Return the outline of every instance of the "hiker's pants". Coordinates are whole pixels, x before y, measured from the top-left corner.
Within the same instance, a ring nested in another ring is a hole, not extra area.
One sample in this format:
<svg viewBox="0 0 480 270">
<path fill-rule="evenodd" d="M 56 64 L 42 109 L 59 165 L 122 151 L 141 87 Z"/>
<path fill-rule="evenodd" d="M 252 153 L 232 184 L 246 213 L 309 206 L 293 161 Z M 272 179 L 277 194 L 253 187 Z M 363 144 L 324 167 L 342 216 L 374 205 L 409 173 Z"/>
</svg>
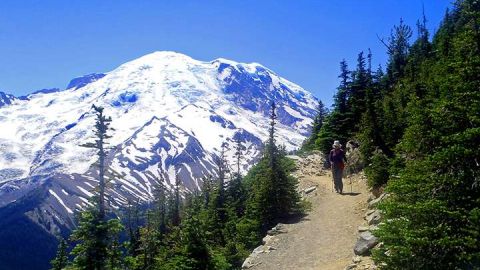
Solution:
<svg viewBox="0 0 480 270">
<path fill-rule="evenodd" d="M 342 192 L 343 190 L 343 184 L 342 179 L 343 173 L 343 169 L 342 169 L 334 164 L 332 169 L 333 179 L 335 187 L 335 190 Z"/>
</svg>

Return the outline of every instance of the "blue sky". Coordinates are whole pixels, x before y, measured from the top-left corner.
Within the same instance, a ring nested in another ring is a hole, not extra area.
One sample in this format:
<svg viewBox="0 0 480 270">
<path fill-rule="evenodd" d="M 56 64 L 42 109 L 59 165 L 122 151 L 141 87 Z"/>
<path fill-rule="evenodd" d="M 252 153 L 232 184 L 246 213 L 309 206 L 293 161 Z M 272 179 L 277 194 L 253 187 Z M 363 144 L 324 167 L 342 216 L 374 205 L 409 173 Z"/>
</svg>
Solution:
<svg viewBox="0 0 480 270">
<path fill-rule="evenodd" d="M 376 36 L 387 37 L 393 25 L 398 23 L 400 18 L 413 27 L 416 21 L 422 14 L 422 2 L 425 7 L 429 29 L 436 30 L 451 0 L 353 0 L 333 1 L 281 0 L 193 1 L 159 1 L 105 0 L 101 1 L 79 0 L 72 1 L 52 0 L 1 0 L 0 5 L 0 90 L 19 95 L 25 94 L 38 89 L 58 87 L 63 89 L 71 78 L 89 73 L 109 71 L 123 63 L 148 53 L 159 50 L 171 50 L 187 54 L 196 59 L 209 61 L 221 57 L 243 62 L 259 62 L 286 78 L 300 85 L 330 105 L 336 88 L 339 63 L 344 57 L 353 68 L 358 52 L 371 48 L 375 64 L 386 62 L 385 49 Z"/>
</svg>

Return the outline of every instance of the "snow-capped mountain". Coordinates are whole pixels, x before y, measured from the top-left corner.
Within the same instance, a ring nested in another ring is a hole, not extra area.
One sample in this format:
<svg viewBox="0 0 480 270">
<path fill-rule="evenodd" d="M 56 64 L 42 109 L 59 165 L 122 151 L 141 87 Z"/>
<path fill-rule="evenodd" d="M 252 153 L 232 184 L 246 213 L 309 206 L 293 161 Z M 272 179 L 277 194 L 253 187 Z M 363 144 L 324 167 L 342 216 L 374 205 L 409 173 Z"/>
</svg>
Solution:
<svg viewBox="0 0 480 270">
<path fill-rule="evenodd" d="M 277 142 L 290 150 L 298 147 L 309 131 L 317 102 L 313 96 L 299 86 L 277 75 L 272 71 L 257 63 L 245 64 L 223 59 L 205 62 L 195 60 L 185 55 L 173 52 L 155 52 L 124 64 L 112 71 L 104 74 L 93 74 L 74 79 L 65 90 L 31 94 L 23 100 L 1 96 L 0 104 L 10 104 L 0 109 L 0 206 L 3 210 L 17 208 L 28 219 L 53 234 L 71 226 L 74 212 L 86 204 L 96 185 L 95 151 L 79 145 L 92 140 L 95 117 L 91 109 L 92 104 L 105 107 L 105 114 L 112 117 L 111 148 L 108 158 L 108 166 L 115 175 L 111 180 L 107 193 L 111 207 L 118 209 L 130 199 L 150 200 L 154 183 L 161 180 L 171 187 L 177 174 L 186 189 L 193 190 L 200 188 L 202 176 L 215 174 L 215 165 L 222 143 L 226 144 L 227 156 L 233 164 L 234 140 L 240 139 L 245 147 L 242 169 L 246 171 L 259 156 L 263 142 L 267 139 L 270 102 L 275 101 L 278 107 Z M 3 212 L 0 207 L 0 220 Z"/>
</svg>

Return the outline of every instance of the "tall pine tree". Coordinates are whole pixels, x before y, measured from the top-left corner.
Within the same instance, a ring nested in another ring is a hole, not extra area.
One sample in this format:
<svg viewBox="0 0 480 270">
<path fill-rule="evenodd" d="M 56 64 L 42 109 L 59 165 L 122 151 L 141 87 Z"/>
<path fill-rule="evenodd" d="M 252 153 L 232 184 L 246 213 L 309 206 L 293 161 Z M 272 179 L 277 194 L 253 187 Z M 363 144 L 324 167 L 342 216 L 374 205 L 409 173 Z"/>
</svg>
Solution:
<svg viewBox="0 0 480 270">
<path fill-rule="evenodd" d="M 80 219 L 78 227 L 73 232 L 71 236 L 71 240 L 77 243 L 71 253 L 74 257 L 73 265 L 78 269 L 100 270 L 107 269 L 111 269 L 118 266 L 119 247 L 118 242 L 118 234 L 122 230 L 122 226 L 117 218 L 108 220 L 106 215 L 105 200 L 105 187 L 106 189 L 105 176 L 106 171 L 105 164 L 105 159 L 107 155 L 107 144 L 109 125 L 112 118 L 104 116 L 103 108 L 93 105 L 92 107 L 96 115 L 96 120 L 94 132 L 95 136 L 95 143 L 85 143 L 85 147 L 92 148 L 97 151 L 98 161 L 98 192 L 93 198 L 92 205 L 80 213 Z"/>
</svg>

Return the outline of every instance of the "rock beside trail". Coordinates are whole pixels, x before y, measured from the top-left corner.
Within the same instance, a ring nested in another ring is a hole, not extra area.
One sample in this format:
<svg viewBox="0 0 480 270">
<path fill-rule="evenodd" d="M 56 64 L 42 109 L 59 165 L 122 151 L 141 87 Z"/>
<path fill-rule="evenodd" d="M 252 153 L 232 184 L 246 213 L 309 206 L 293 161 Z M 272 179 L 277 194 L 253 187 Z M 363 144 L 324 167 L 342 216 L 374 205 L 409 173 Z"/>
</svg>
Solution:
<svg viewBox="0 0 480 270">
<path fill-rule="evenodd" d="M 316 190 L 317 188 L 317 186 L 314 186 L 304 189 L 304 193 L 307 194 L 312 192 Z"/>
<path fill-rule="evenodd" d="M 367 203 L 371 202 L 371 201 L 376 199 L 376 197 L 372 194 L 370 194 L 367 200 Z"/>
<path fill-rule="evenodd" d="M 281 233 L 286 233 L 287 231 L 284 224 L 280 223 L 277 224 L 277 225 L 267 232 L 267 234 L 262 240 L 262 245 L 261 245 L 254 249 L 250 255 L 244 261 L 242 265 L 242 269 L 248 269 L 253 267 L 259 264 L 260 263 L 255 263 L 255 258 L 256 260 L 259 255 L 260 254 L 265 253 L 269 253 L 277 249 L 272 245 L 275 244 L 277 239 L 275 236 Z"/>
<path fill-rule="evenodd" d="M 265 245 L 270 245 L 274 243 L 278 239 L 274 236 L 270 235 L 266 235 L 262 240 L 262 244 Z"/>
<path fill-rule="evenodd" d="M 378 197 L 378 198 L 371 200 L 368 204 L 368 208 L 371 209 L 375 208 L 378 203 L 387 198 L 388 198 L 389 195 L 387 193 L 383 193 L 383 194 Z"/>
<path fill-rule="evenodd" d="M 319 151 L 313 151 L 310 155 L 301 157 L 297 156 L 286 156 L 293 159 L 296 161 L 297 169 L 299 169 L 291 174 L 294 176 L 300 178 L 325 175 L 327 171 L 323 170 L 325 159 L 324 155 Z"/>
<path fill-rule="evenodd" d="M 262 245 L 258 246 L 258 247 L 254 249 L 252 253 L 255 254 L 257 254 L 264 253 L 265 249 L 266 248 Z"/>
<path fill-rule="evenodd" d="M 366 216 L 366 220 L 369 226 L 370 225 L 376 225 L 380 223 L 381 219 L 381 211 L 379 210 L 375 210 Z"/>
<path fill-rule="evenodd" d="M 358 228 L 358 232 L 364 232 L 369 230 L 369 227 L 367 226 L 359 226 Z"/>
<path fill-rule="evenodd" d="M 357 264 L 353 263 L 354 264 L 351 264 L 346 267 L 345 266 L 345 270 L 352 270 L 357 268 Z"/>
<path fill-rule="evenodd" d="M 241 269 L 248 269 L 256 265 L 258 265 L 258 263 L 254 263 L 253 259 L 255 259 L 251 256 L 247 257 L 242 265 Z"/>
<path fill-rule="evenodd" d="M 366 202 L 367 207 L 361 208 L 361 212 L 365 211 L 364 217 L 365 223 L 358 227 L 359 237 L 354 247 L 354 253 L 355 255 L 352 259 L 352 263 L 346 266 L 344 269 L 353 270 L 374 270 L 378 269 L 370 256 L 371 250 L 376 247 L 380 247 L 383 243 L 379 243 L 379 240 L 371 233 L 378 229 L 378 225 L 381 224 L 382 216 L 382 210 L 377 209 L 377 205 L 383 200 L 387 199 L 389 194 L 382 193 L 384 188 L 379 188 L 377 189 L 372 189 L 369 197 Z"/>
<path fill-rule="evenodd" d="M 378 243 L 378 239 L 371 232 L 367 231 L 361 233 L 359 238 L 356 243 L 354 249 L 354 253 L 357 255 L 365 255 L 369 253 L 371 249 L 377 245 Z"/>
<path fill-rule="evenodd" d="M 284 225 L 285 224 L 279 223 L 277 225 L 270 230 L 267 231 L 267 235 L 273 236 L 279 234 L 288 232 L 287 231 L 286 229 Z"/>
<path fill-rule="evenodd" d="M 346 167 L 345 172 L 347 174 L 357 173 L 361 171 L 362 170 L 364 166 L 364 162 L 361 155 L 358 142 L 352 141 L 348 141 L 346 144 L 346 158 L 348 162 L 347 163 L 348 166 Z"/>
<path fill-rule="evenodd" d="M 255 259 L 257 258 L 259 254 L 264 253 L 268 253 L 273 250 L 276 250 L 273 247 L 265 245 L 260 245 L 252 251 L 252 252 L 244 261 L 241 268 L 244 269 L 248 269 L 253 267 L 259 264 L 260 263 L 255 263 Z"/>
<path fill-rule="evenodd" d="M 385 194 L 383 194 L 377 198 L 369 200 L 368 206 L 369 210 L 366 211 L 364 217 L 368 225 L 357 227 L 360 234 L 358 239 L 354 247 L 354 251 L 355 255 L 369 255 L 371 249 L 375 247 L 378 243 L 378 239 L 371 232 L 376 229 L 382 218 L 382 214 L 381 210 L 376 209 L 375 206 L 381 201 L 389 196 Z M 356 267 L 351 269 L 360 269 Z M 354 261 L 357 265 L 359 263 Z"/>
<path fill-rule="evenodd" d="M 371 261 L 369 257 L 364 257 L 356 255 L 352 259 L 352 263 L 348 265 L 343 269 L 348 270 L 377 270 L 377 268 L 375 264 Z"/>
<path fill-rule="evenodd" d="M 352 260 L 354 262 L 352 263 L 359 264 L 362 260 L 363 259 L 359 256 L 354 256 Z"/>
</svg>

